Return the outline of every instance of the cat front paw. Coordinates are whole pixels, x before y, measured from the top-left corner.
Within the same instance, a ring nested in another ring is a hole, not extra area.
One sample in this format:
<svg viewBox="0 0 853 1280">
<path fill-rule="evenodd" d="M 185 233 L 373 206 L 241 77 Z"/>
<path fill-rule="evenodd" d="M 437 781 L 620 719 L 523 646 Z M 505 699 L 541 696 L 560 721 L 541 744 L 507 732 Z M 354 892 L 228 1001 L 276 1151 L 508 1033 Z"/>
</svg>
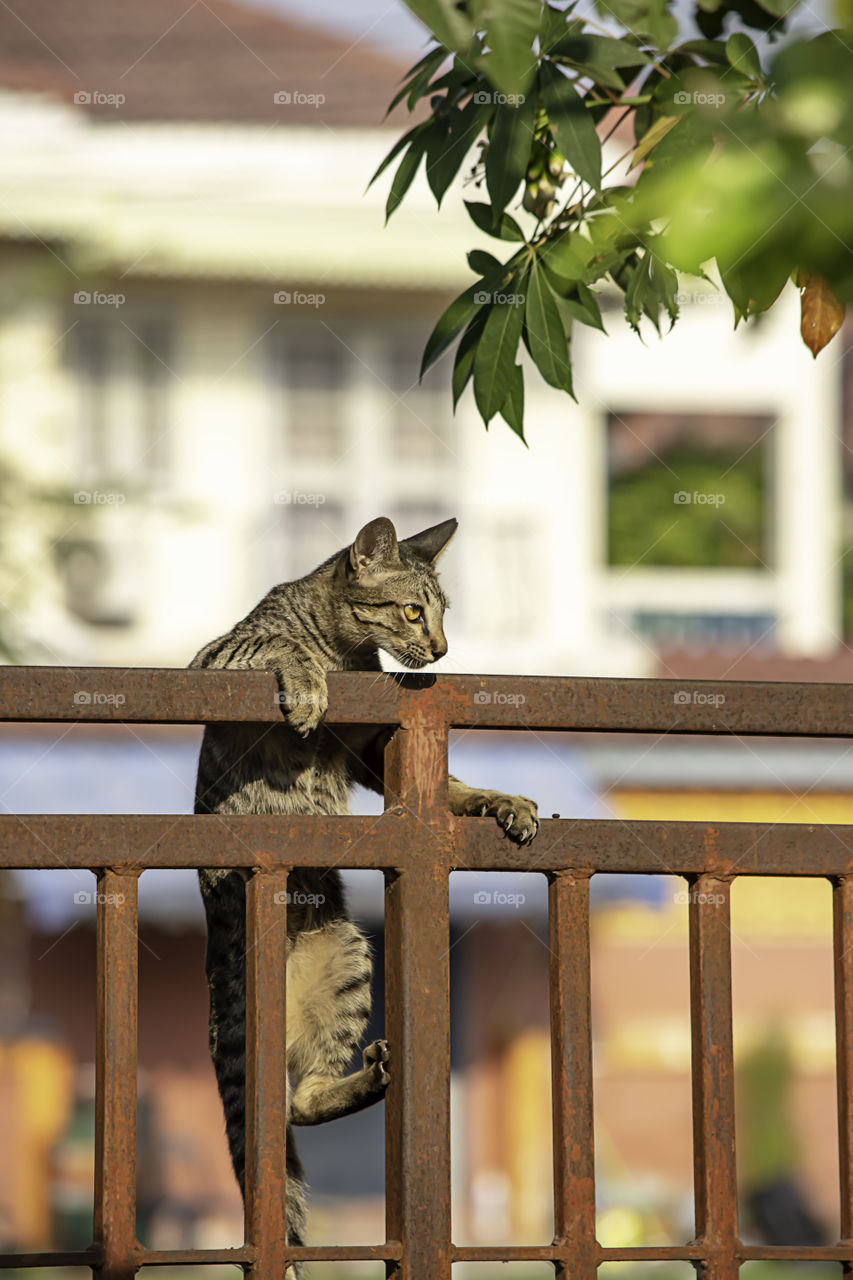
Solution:
<svg viewBox="0 0 853 1280">
<path fill-rule="evenodd" d="M 377 1040 L 363 1050 L 363 1058 L 364 1068 L 371 1072 L 377 1092 L 384 1092 L 390 1082 L 390 1076 L 388 1068 L 390 1061 L 390 1050 L 386 1040 Z"/>
<path fill-rule="evenodd" d="M 328 707 L 328 692 L 324 675 L 298 671 L 289 671 L 278 676 L 279 688 L 278 700 L 283 714 L 289 724 L 300 736 L 305 737 L 317 728 Z"/>
<path fill-rule="evenodd" d="M 474 816 L 492 816 L 510 840 L 519 845 L 529 844 L 537 834 L 539 826 L 537 804 L 527 797 L 506 795 L 498 793 L 488 793 L 481 796 L 474 810 Z"/>
</svg>

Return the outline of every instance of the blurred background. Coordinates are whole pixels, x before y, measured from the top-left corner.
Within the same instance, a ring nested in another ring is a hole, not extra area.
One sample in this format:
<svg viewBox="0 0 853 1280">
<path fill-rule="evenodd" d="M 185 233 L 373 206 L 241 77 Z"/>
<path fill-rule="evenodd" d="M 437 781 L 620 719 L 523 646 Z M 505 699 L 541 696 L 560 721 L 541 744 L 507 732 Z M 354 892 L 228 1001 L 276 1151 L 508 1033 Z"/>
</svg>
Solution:
<svg viewBox="0 0 853 1280">
<path fill-rule="evenodd" d="M 424 42 L 403 8 L 354 0 L 263 8 L 217 0 L 150 0 L 143 6 L 32 0 L 0 9 L 0 641 L 4 662 L 114 667 L 115 677 L 80 697 L 119 700 L 127 667 L 185 665 L 204 642 L 230 628 L 275 582 L 307 572 L 379 513 L 393 518 L 402 537 L 454 514 L 461 527 L 442 565 L 451 600 L 444 671 L 676 677 L 686 702 L 701 678 L 849 681 L 852 677 L 851 333 L 845 330 L 816 362 L 799 340 L 797 296 L 735 333 L 728 303 L 706 283 L 684 281 L 677 329 L 643 345 L 602 298 L 609 335 L 575 331 L 576 402 L 529 381 L 526 449 L 501 423 L 487 435 L 466 399 L 452 416 L 447 360 L 418 384 L 421 346 L 441 310 L 469 281 L 464 252 L 480 242 L 454 188 L 439 215 L 423 181 L 383 230 L 384 191 L 364 187 L 406 120 L 384 108 Z M 451 887 L 453 1210 L 456 1243 L 541 1243 L 552 1237 L 547 938 L 544 877 L 455 875 Z M 732 929 L 741 1229 L 749 1242 L 816 1243 L 838 1239 L 830 887 L 825 881 L 741 880 L 734 884 Z M 85 1247 L 91 1239 L 94 1120 L 94 876 L 61 870 L 0 876 L 0 1250 Z M 661 876 L 593 878 L 593 1010 L 599 1238 L 604 1245 L 683 1243 L 693 1235 L 686 884 Z M 534 796 L 545 816 L 848 822 L 853 772 L 845 744 L 519 733 L 454 735 L 450 765 L 467 780 Z M 147 871 L 141 880 L 138 1233 L 153 1248 L 220 1247 L 242 1241 L 242 1216 L 208 1051 L 203 916 L 192 873 Z M 191 812 L 199 732 L 182 728 L 6 725 L 0 729 L 0 800 L 6 812 Z M 299 1134 L 311 1185 L 310 1239 L 324 1243 L 374 1243 L 385 1237 L 382 1109 Z M 350 903 L 376 949 L 374 1036 L 382 1033 L 382 887 L 379 873 L 349 873 Z M 311 1277 L 379 1276 L 381 1267 L 312 1265 Z M 551 1267 L 502 1267 L 500 1276 L 533 1280 Z M 655 1264 L 653 1276 L 681 1280 L 686 1266 Z M 496 1268 L 473 1263 L 457 1273 L 491 1280 Z M 650 1268 L 610 1263 L 608 1271 L 642 1277 Z M 749 1264 L 753 1280 L 792 1269 Z M 376 810 L 377 798 L 359 794 L 355 811 Z"/>
</svg>

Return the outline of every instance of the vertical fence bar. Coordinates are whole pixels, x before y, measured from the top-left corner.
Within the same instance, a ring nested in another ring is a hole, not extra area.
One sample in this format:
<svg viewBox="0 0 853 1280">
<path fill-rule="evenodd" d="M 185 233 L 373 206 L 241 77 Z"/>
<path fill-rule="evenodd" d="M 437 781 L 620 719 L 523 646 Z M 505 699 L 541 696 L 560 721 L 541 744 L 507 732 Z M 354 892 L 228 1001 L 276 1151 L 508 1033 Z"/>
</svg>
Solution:
<svg viewBox="0 0 853 1280">
<path fill-rule="evenodd" d="M 717 1280 L 738 1280 L 738 1231 L 733 1062 L 731 944 L 730 919 L 730 882 L 703 873 L 692 883 L 689 899 L 690 982 L 691 1004 L 695 1204 L 697 1241 L 705 1248 L 705 1273 Z"/>
<path fill-rule="evenodd" d="M 556 1264 L 557 1280 L 595 1280 L 597 1262 L 591 1026 L 589 876 L 554 872 L 549 879 L 549 920 L 553 1145 L 555 1208 L 555 1242 L 562 1256 Z"/>
<path fill-rule="evenodd" d="M 449 902 L 446 781 L 447 735 L 445 725 L 419 721 L 398 731 L 385 752 L 386 805 L 399 802 L 415 821 L 411 861 L 403 868 L 386 874 L 385 915 L 386 974 L 385 1017 L 391 1055 L 391 1084 L 386 1098 L 386 1229 L 388 1240 L 403 1242 L 402 1260 L 386 1263 L 386 1274 L 400 1280 L 451 1280 L 451 1224 L 449 982 Z"/>
<path fill-rule="evenodd" d="M 850 1044 L 853 1033 L 853 878 L 841 877 L 833 884 L 833 940 L 835 983 L 836 1037 L 840 1192 L 840 1235 L 842 1242 L 853 1238 L 853 1056 L 850 1052 Z M 850 1275 L 853 1270 L 849 1262 L 844 1262 L 845 1275 Z"/>
<path fill-rule="evenodd" d="M 255 1251 L 251 1272 L 253 1280 L 282 1280 L 292 1274 L 286 1263 L 286 1129 L 287 1083 L 285 1055 L 286 1035 L 286 912 L 287 870 L 264 871 L 254 870 L 246 885 L 246 1132 L 245 1215 L 246 1238 Z"/>
<path fill-rule="evenodd" d="M 135 1274 L 136 1223 L 138 943 L 138 875 L 104 870 L 98 876 L 96 934 L 97 966 L 95 1181 L 94 1238 L 102 1250 L 102 1262 L 96 1271 L 101 1280 L 130 1280 Z"/>
</svg>

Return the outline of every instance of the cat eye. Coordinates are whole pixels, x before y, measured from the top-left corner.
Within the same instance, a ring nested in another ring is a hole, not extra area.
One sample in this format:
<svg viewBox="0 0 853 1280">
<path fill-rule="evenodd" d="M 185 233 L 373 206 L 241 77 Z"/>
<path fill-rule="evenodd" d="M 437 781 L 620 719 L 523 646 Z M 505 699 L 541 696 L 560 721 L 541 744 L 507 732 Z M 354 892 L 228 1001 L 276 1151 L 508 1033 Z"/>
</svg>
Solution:
<svg viewBox="0 0 853 1280">
<path fill-rule="evenodd" d="M 413 604 L 407 604 L 404 608 L 405 617 L 411 622 L 416 622 L 421 618 L 423 610 L 420 606 Z"/>
</svg>

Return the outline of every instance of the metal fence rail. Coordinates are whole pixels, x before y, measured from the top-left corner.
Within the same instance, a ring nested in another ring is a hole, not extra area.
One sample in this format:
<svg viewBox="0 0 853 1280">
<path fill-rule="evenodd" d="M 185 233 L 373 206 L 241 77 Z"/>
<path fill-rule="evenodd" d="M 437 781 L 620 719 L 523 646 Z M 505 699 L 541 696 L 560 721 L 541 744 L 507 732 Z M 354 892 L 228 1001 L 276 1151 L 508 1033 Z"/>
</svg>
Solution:
<svg viewBox="0 0 853 1280">
<path fill-rule="evenodd" d="M 531 678 L 331 676 L 328 722 L 398 726 L 386 752 L 386 811 L 380 817 L 0 816 L 0 867 L 87 867 L 98 874 L 95 1243 L 84 1253 L 0 1254 L 0 1267 L 89 1265 L 107 1280 L 127 1280 L 142 1265 L 236 1262 L 260 1280 L 283 1280 L 287 1260 L 378 1259 L 396 1280 L 449 1280 L 454 1261 L 550 1260 L 561 1280 L 592 1280 L 602 1260 L 688 1259 L 714 1280 L 735 1280 L 741 1262 L 756 1259 L 840 1261 L 853 1269 L 853 1055 L 847 1054 L 853 1022 L 853 826 L 545 820 L 531 848 L 519 850 L 505 840 L 491 819 L 457 819 L 446 805 L 448 732 L 458 728 L 853 737 L 853 686 L 691 682 L 688 691 L 673 681 Z M 152 1251 L 135 1240 L 138 877 L 147 867 L 248 867 L 247 1163 L 246 1244 L 239 1249 Z M 285 909 L 282 896 L 291 867 L 378 867 L 385 872 L 386 1032 L 395 1056 L 386 1112 L 386 1243 L 371 1247 L 286 1247 L 284 1208 Z M 734 875 L 825 876 L 833 882 L 841 1241 L 823 1248 L 745 1246 L 738 1237 L 731 1018 L 730 889 Z M 451 1241 L 449 1062 L 449 874 L 463 869 L 547 872 L 549 882 L 555 1239 L 543 1247 L 456 1246 Z M 678 873 L 688 877 L 696 1238 L 672 1247 L 603 1248 L 596 1243 L 590 1005 L 589 879 L 594 872 Z M 173 723 L 274 722 L 281 718 L 272 677 L 259 673 L 5 667 L 0 673 L 0 721 Z"/>
</svg>

